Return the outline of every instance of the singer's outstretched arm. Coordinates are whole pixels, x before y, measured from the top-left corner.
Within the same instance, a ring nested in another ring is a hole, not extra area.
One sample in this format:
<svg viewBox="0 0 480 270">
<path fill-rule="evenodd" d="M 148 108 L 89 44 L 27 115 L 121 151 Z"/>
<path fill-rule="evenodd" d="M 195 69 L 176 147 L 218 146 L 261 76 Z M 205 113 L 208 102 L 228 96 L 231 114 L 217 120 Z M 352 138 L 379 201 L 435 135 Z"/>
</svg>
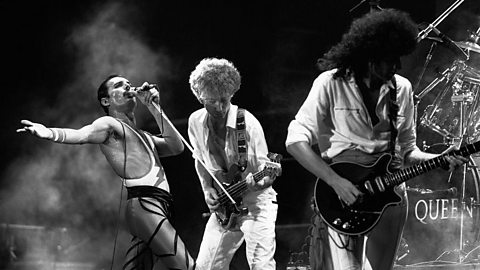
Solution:
<svg viewBox="0 0 480 270">
<path fill-rule="evenodd" d="M 105 142 L 111 132 L 116 132 L 117 134 L 121 134 L 122 128 L 119 122 L 109 116 L 105 116 L 95 120 L 94 122 L 79 129 L 63 128 L 48 128 L 42 124 L 33 122 L 28 120 L 20 120 L 24 128 L 17 129 L 17 132 L 29 132 L 39 138 L 50 140 L 60 143 L 73 144 L 83 144 L 87 143 L 96 144 L 101 144 Z"/>
</svg>

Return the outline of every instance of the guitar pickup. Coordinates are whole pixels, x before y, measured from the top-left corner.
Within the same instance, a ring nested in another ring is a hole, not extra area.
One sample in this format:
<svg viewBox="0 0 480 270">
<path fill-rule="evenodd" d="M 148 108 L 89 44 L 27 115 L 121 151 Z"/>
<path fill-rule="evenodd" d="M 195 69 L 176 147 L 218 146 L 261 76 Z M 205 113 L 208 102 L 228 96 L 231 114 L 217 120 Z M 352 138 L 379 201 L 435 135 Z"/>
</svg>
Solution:
<svg viewBox="0 0 480 270">
<path fill-rule="evenodd" d="M 366 181 L 364 184 L 365 188 L 369 193 L 373 195 L 374 193 L 373 187 L 372 186 L 370 182 L 371 181 Z"/>
</svg>

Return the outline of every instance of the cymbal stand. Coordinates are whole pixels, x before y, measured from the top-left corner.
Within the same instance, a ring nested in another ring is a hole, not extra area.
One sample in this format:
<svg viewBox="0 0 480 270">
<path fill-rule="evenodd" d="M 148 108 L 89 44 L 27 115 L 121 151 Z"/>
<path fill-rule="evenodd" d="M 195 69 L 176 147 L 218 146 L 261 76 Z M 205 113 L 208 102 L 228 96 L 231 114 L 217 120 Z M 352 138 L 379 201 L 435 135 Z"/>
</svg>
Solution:
<svg viewBox="0 0 480 270">
<path fill-rule="evenodd" d="M 456 142 L 454 137 L 451 146 L 460 146 L 463 142 L 466 136 L 467 129 L 466 128 L 465 121 L 468 121 L 468 118 L 466 109 L 469 103 L 472 103 L 472 97 L 462 92 L 462 85 L 464 73 L 466 66 L 463 61 L 455 61 L 454 65 L 454 69 L 460 69 L 455 74 L 452 79 L 452 85 L 453 91 L 451 99 L 452 102 L 456 102 L 460 104 L 459 120 L 459 124 L 458 128 L 460 132 Z M 463 167 L 462 178 L 462 191 L 460 199 L 461 203 L 460 220 L 460 224 L 459 247 L 456 251 L 458 252 L 458 262 L 462 263 L 465 257 L 463 248 L 464 236 L 463 232 L 464 230 L 464 212 L 466 208 L 465 196 L 466 194 L 466 176 L 468 169 L 468 163 L 466 163 L 461 167 Z M 473 164 L 473 160 L 469 156 L 469 163 L 472 162 Z M 449 176 L 449 183 L 451 179 L 451 175 Z"/>
<path fill-rule="evenodd" d="M 417 81 L 413 89 L 414 94 L 417 90 L 428 66 L 431 60 L 433 55 L 433 51 L 434 51 L 437 45 L 437 41 L 433 41 L 431 45 L 428 53 L 425 59 L 425 61 L 419 76 L 418 77 Z"/>
<path fill-rule="evenodd" d="M 442 72 L 439 77 L 436 78 L 419 93 L 418 94 L 414 94 L 414 118 L 416 122 L 417 120 L 417 115 L 418 105 L 423 97 L 425 96 L 431 91 L 440 83 L 446 79 L 448 84 L 452 73 L 455 68 L 455 66 L 452 67 L 447 69 Z"/>
<path fill-rule="evenodd" d="M 419 93 L 415 95 L 415 98 L 418 102 L 426 95 L 432 90 L 440 83 L 446 79 L 448 79 L 447 81 L 447 83 L 450 78 L 450 74 L 454 71 L 455 67 L 455 64 L 454 66 L 445 70 L 440 74 L 441 76 L 436 78 Z"/>
</svg>

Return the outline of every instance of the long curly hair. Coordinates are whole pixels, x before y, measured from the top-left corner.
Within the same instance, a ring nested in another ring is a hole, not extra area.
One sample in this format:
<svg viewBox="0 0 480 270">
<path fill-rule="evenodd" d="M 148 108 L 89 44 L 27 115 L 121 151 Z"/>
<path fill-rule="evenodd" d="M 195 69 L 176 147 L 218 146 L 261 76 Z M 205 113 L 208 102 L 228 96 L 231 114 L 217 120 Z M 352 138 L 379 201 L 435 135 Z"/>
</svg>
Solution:
<svg viewBox="0 0 480 270">
<path fill-rule="evenodd" d="M 201 103 L 200 96 L 202 91 L 209 92 L 219 97 L 232 96 L 235 92 L 239 90 L 241 83 L 241 77 L 239 72 L 232 62 L 225 59 L 211 58 L 206 58 L 200 61 L 200 62 L 192 72 L 189 79 L 190 87 L 193 93 Z"/>
<path fill-rule="evenodd" d="M 417 43 L 416 39 L 418 31 L 417 26 L 406 12 L 393 9 L 384 9 L 380 11 L 374 11 L 354 20 L 349 29 L 343 36 L 340 42 L 334 46 L 317 61 L 317 65 L 321 71 L 336 68 L 335 77 L 341 77 L 345 78 L 353 73 L 358 74 L 365 73 L 368 62 L 375 61 L 391 57 L 399 57 L 411 53 L 415 48 Z"/>
</svg>

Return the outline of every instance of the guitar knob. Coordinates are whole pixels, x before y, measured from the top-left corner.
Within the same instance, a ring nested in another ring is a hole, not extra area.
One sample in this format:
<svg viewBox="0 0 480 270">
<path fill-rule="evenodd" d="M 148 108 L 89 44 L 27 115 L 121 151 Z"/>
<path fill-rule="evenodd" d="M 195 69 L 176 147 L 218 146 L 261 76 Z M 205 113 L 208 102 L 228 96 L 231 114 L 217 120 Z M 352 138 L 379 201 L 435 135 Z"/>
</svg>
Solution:
<svg viewBox="0 0 480 270">
<path fill-rule="evenodd" d="M 340 225 L 342 222 L 340 218 L 336 218 L 333 222 L 334 225 Z"/>
<path fill-rule="evenodd" d="M 343 229 L 349 229 L 351 227 L 349 223 L 350 222 L 345 222 L 342 226 Z"/>
</svg>

